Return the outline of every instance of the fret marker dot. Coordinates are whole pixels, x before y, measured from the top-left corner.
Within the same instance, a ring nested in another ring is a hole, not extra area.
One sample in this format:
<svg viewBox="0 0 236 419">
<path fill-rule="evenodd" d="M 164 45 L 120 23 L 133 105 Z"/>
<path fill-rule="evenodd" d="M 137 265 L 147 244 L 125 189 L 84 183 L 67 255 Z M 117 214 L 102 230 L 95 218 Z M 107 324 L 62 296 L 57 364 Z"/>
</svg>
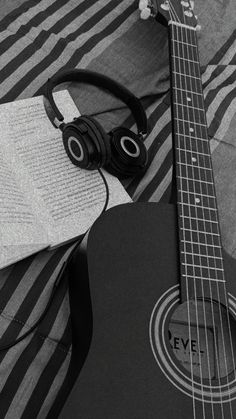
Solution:
<svg viewBox="0 0 236 419">
<path fill-rule="evenodd" d="M 195 198 L 195 201 L 196 203 L 200 203 L 200 199 L 199 198 Z"/>
<path fill-rule="evenodd" d="M 194 130 L 191 126 L 189 130 L 191 131 L 189 132 L 194 132 Z"/>
<path fill-rule="evenodd" d="M 196 162 L 198 160 L 194 157 L 192 157 L 192 162 Z"/>
<path fill-rule="evenodd" d="M 191 101 L 191 98 L 189 97 L 187 97 L 187 101 Z"/>
</svg>

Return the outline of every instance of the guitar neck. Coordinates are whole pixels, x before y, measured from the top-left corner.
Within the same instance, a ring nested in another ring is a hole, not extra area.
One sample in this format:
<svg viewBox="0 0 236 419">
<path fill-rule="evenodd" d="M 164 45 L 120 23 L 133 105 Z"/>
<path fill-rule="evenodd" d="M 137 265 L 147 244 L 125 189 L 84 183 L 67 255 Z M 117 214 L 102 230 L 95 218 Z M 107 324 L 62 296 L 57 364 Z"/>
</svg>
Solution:
<svg viewBox="0 0 236 419">
<path fill-rule="evenodd" d="M 171 88 L 172 96 L 172 115 L 177 187 L 177 195 L 180 261 L 181 265 L 182 299 L 185 300 L 197 292 L 198 297 L 206 296 L 210 284 L 225 282 L 224 277 L 220 231 L 210 149 L 204 105 L 196 29 L 175 23 L 169 23 L 170 43 Z"/>
</svg>

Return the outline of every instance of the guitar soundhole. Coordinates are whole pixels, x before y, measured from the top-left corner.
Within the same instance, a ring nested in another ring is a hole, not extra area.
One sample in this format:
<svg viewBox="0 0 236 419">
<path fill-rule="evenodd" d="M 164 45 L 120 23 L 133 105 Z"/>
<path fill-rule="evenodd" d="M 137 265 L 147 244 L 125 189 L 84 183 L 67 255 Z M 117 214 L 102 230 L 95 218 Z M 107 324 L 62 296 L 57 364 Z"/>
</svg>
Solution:
<svg viewBox="0 0 236 419">
<path fill-rule="evenodd" d="M 178 306 L 171 317 L 168 330 L 170 345 L 177 362 L 181 364 L 184 369 L 193 376 L 204 380 L 220 380 L 229 375 L 235 370 L 236 348 L 236 329 L 234 320 L 227 311 L 226 308 L 215 302 L 203 301 L 198 300 L 186 302 Z"/>
</svg>

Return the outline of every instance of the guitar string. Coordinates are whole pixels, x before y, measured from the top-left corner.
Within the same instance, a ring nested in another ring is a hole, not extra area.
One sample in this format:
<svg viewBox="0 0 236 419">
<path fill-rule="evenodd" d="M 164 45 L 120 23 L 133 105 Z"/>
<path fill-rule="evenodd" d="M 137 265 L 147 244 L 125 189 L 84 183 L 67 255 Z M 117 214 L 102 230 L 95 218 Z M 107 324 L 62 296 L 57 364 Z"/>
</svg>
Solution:
<svg viewBox="0 0 236 419">
<path fill-rule="evenodd" d="M 190 352 L 189 350 L 190 356 L 190 368 L 191 372 L 192 392 L 192 401 L 193 407 L 194 419 L 196 419 L 196 410 L 194 392 L 193 361 L 193 357 L 191 349 L 191 343 L 192 339 L 191 326 L 190 305 L 188 289 L 187 282 L 188 280 L 186 275 L 185 279 L 186 285 L 187 310 L 188 324 L 188 332 L 189 338 Z M 183 203 L 183 197 L 182 176 L 180 176 L 181 192 L 180 191 L 181 197 L 180 206 L 182 202 L 182 209 L 181 207 L 182 214 L 184 214 Z M 187 262 L 186 259 L 186 245 L 185 240 L 183 240 L 184 248 L 184 255 L 185 263 Z M 174 12 L 171 8 L 171 3 L 169 3 L 170 5 L 170 15 L 172 20 L 174 21 Z M 176 121 L 179 129 L 178 107 L 176 107 L 177 115 Z M 180 147 L 180 143 L 178 148 L 179 156 L 179 161 L 180 159 L 181 152 Z M 177 85 L 176 74 L 174 73 L 173 72 L 175 81 L 176 87 Z M 175 45 L 173 41 L 173 50 L 175 56 Z M 182 169 L 180 164 L 179 167 L 181 175 L 182 175 Z M 172 61 L 173 65 L 175 63 L 174 58 Z M 175 95 L 177 98 L 177 91 L 175 91 Z M 173 25 L 172 26 L 172 30 L 174 30 Z M 184 219 L 182 216 L 183 220 L 183 224 L 184 223 Z M 178 140 L 179 142 L 178 136 L 176 136 Z"/>
<path fill-rule="evenodd" d="M 201 121 L 199 108 L 204 110 L 204 104 L 200 105 L 200 98 L 196 95 L 194 95 L 194 91 L 198 92 L 197 83 L 197 76 L 200 80 L 200 88 L 201 86 L 201 81 L 200 66 L 197 67 L 199 71 L 196 71 L 196 67 L 193 62 L 193 69 L 194 77 L 191 77 L 193 75 L 191 71 L 190 59 L 199 63 L 199 60 L 195 59 L 194 49 L 195 45 L 197 50 L 197 38 L 195 43 L 192 43 L 191 36 L 192 33 L 196 34 L 196 30 L 189 30 L 190 36 L 189 36 L 186 28 L 186 36 L 187 44 L 194 45 L 194 47 L 186 46 L 188 63 L 188 70 L 190 75 L 190 80 L 191 102 L 194 107 L 194 96 L 197 102 L 196 110 L 193 113 L 193 137 L 199 137 L 203 139 L 202 135 L 198 136 L 196 128 L 196 114 L 198 113 L 199 122 Z M 208 336 L 208 331 L 206 319 L 206 305 L 205 307 L 206 298 L 203 281 L 203 271 L 201 258 L 199 258 L 202 296 L 203 300 L 202 302 L 204 322 L 204 328 L 205 334 L 208 369 L 208 374 L 211 399 L 211 408 L 213 419 L 214 417 L 213 392 L 211 386 L 211 367 L 209 347 Z M 198 139 L 191 138 L 191 130 L 190 133 L 191 142 L 190 140 L 191 156 L 194 152 L 193 145 L 194 140 L 197 153 L 204 143 Z M 214 336 L 216 336 L 215 331 L 216 330 L 213 311 L 213 303 L 211 287 L 211 283 L 209 279 L 208 284 L 210 291 L 210 302 Z M 201 179 L 201 171 L 206 174 L 206 170 L 199 168 L 199 159 L 197 159 L 197 165 L 195 166 L 192 161 L 192 173 L 194 173 L 194 166 L 198 173 L 199 179 Z M 198 220 L 196 221 L 198 236 L 198 244 L 199 254 L 201 254 L 201 249 L 200 245 L 201 241 L 199 232 L 201 229 Z M 205 231 L 205 241 L 207 246 L 207 225 L 205 221 L 204 208 L 202 208 L 204 228 L 202 230 Z M 201 183 L 199 183 L 200 197 L 200 203 L 204 201 L 203 196 L 203 187 Z M 195 212 L 196 220 L 198 217 L 198 208 L 196 200 L 195 202 Z M 216 363 L 218 376 L 220 372 L 220 366 L 217 358 Z M 206 245 L 207 261 L 206 265 L 209 267 L 208 248 Z M 197 194 L 194 185 L 194 197 L 197 198 L 198 192 Z M 222 395 L 221 397 L 221 410 L 223 413 Z M 210 279 L 210 273 L 208 267 L 208 274 Z M 202 102 L 204 97 L 200 96 L 202 100 Z M 203 167 L 207 167 L 205 163 Z M 187 81 L 186 83 L 186 90 L 187 88 Z M 216 346 L 216 340 L 215 342 L 215 348 Z M 187 71 L 185 71 L 186 75 Z M 190 121 L 189 116 L 188 119 Z M 190 196 L 189 201 L 190 203 Z"/>
<path fill-rule="evenodd" d="M 226 307 L 227 323 L 229 335 L 230 343 L 230 349 L 232 358 L 232 362 L 234 371 L 234 380 L 236 371 L 235 368 L 235 363 L 233 347 L 231 327 L 230 326 L 230 321 L 229 308 L 227 302 L 227 293 L 226 288 L 225 273 L 223 263 L 222 248 L 221 241 L 220 228 L 218 222 L 216 226 L 217 228 L 217 232 L 219 236 L 220 251 L 221 263 L 221 268 L 223 269 L 222 274 L 224 282 L 222 283 L 225 301 L 226 303 Z M 219 313 L 220 317 L 222 334 L 223 342 L 223 347 L 225 363 L 226 371 L 226 375 L 228 371 L 225 342 L 224 333 L 222 314 L 222 311 L 220 301 L 220 294 L 219 283 L 217 283 L 217 290 L 219 306 Z M 233 414 L 232 403 L 230 399 L 230 388 L 228 379 L 227 377 L 228 389 L 228 394 L 230 406 L 231 417 L 233 418 Z M 211 160 L 210 161 L 211 165 L 210 178 L 214 186 L 214 179 Z M 213 198 L 216 210 L 217 210 L 216 194 L 214 189 Z M 213 246 L 213 250 L 215 258 L 214 257 L 215 269 L 216 267 L 216 258 L 215 249 Z M 207 122 L 205 118 L 205 113 L 204 115 L 205 124 L 206 130 L 207 135 Z M 216 275 L 219 274 L 216 268 Z M 218 220 L 218 210 L 217 212 L 217 222 Z M 208 142 L 209 151 L 210 153 L 210 147 Z M 198 58 L 199 58 L 199 54 L 197 49 Z M 212 231 L 212 222 L 211 225 L 211 233 Z M 196 32 L 195 35 L 196 38 Z M 208 200 L 209 203 L 209 197 Z M 213 234 L 212 237 L 213 240 Z"/>
<path fill-rule="evenodd" d="M 206 344 L 206 348 L 208 369 L 208 373 L 211 402 L 211 406 L 212 416 L 214 416 L 213 393 L 211 387 L 211 368 L 209 347 L 208 336 L 208 332 L 206 318 L 206 308 L 205 303 L 206 299 L 205 297 L 204 286 L 202 277 L 204 277 L 201 258 L 199 258 L 200 264 L 201 289 L 202 293 L 203 302 L 202 303 L 204 322 L 204 327 Z M 196 61 L 194 54 L 194 47 L 189 48 L 187 45 L 186 50 L 187 50 L 188 68 L 190 76 L 190 84 L 191 86 L 190 91 L 194 92 L 194 83 L 197 92 L 197 80 L 198 79 L 194 78 L 192 83 L 191 71 L 190 60 L 192 57 L 192 61 Z M 198 244 L 199 254 L 201 254 L 200 242 L 201 243 L 199 231 L 201 231 L 198 221 L 196 221 L 198 236 Z M 196 123 L 195 112 L 198 112 L 198 116 L 201 121 L 200 112 L 196 110 L 193 114 L 193 125 L 195 128 L 194 132 L 196 133 Z M 192 44 L 191 39 L 191 34 L 197 32 L 190 29 L 190 43 L 189 41 L 186 28 L 186 34 L 187 44 Z M 198 67 L 199 75 L 195 71 L 196 67 L 193 63 L 194 77 L 201 78 L 200 73 L 200 68 Z M 199 178 L 201 178 L 201 174 L 200 169 L 192 163 L 192 171 L 194 174 L 194 167 L 196 167 L 198 172 Z M 198 211 L 197 202 L 195 202 L 195 210 L 196 220 L 198 217 Z M 199 186 L 200 192 L 200 197 L 203 198 L 202 184 L 200 182 Z M 192 138 L 190 143 L 191 149 L 191 156 L 193 151 L 193 140 Z M 194 107 L 194 94 L 191 94 L 191 102 Z M 199 140 L 195 140 L 196 142 L 196 151 L 198 151 Z M 203 222 L 204 227 L 202 231 L 206 230 L 206 224 L 204 220 Z M 210 291 L 211 299 L 211 309 L 213 305 L 212 298 L 212 294 Z M 212 315 L 213 321 L 213 329 L 215 330 L 214 318 Z M 217 361 L 217 369 L 219 374 L 220 369 Z M 223 412 L 222 398 L 221 396 L 221 409 Z M 200 109 L 199 100 L 197 100 L 198 107 L 196 108 Z M 191 50 L 193 55 L 190 59 L 190 54 Z M 194 186 L 194 195 L 196 198 L 195 190 Z M 209 284 L 211 287 L 211 283 L 209 280 Z M 195 44 L 197 48 L 197 41 Z M 199 136 L 195 134 L 196 138 Z M 202 210 L 203 214 L 204 214 L 204 209 Z M 187 81 L 186 83 L 186 89 L 187 87 Z M 203 221 L 205 218 L 203 215 Z M 205 233 L 205 239 L 207 237 Z M 189 201 L 191 199 L 189 196 Z M 187 74 L 187 70 L 185 73 Z M 204 105 L 202 108 L 204 109 Z M 200 145 L 202 144 L 200 141 Z M 190 120 L 190 118 L 187 119 Z M 191 139 L 191 133 L 190 136 Z M 200 345 L 199 348 L 200 351 Z"/>
<path fill-rule="evenodd" d="M 224 340 L 223 328 L 222 317 L 219 292 L 219 284 L 217 281 L 216 287 L 218 295 L 218 304 L 219 310 L 220 324 L 223 341 L 224 358 L 226 363 L 225 343 Z M 213 306 L 214 305 L 212 292 L 212 288 L 213 284 L 209 281 L 208 285 L 210 290 L 211 300 L 212 318 L 214 322 L 214 335 L 215 349 L 217 354 L 217 349 L 215 320 L 215 316 Z M 211 239 L 213 250 L 214 256 L 213 260 L 215 267 L 215 271 L 216 279 L 218 279 L 218 272 L 216 268 L 216 257 L 214 244 L 212 227 L 212 223 L 210 223 L 211 233 Z M 209 190 L 207 182 L 206 184 L 207 192 L 208 210 L 211 219 L 210 212 L 210 202 L 209 195 L 210 197 Z M 208 273 L 210 279 L 211 277 L 210 272 L 209 257 L 208 248 L 207 246 L 208 264 Z M 224 409 L 222 403 L 223 398 L 221 393 L 221 409 L 224 417 Z M 203 129 L 200 124 L 200 138 L 203 138 Z M 197 108 L 200 109 L 199 98 L 197 95 L 197 104 L 198 104 Z M 200 143 L 202 151 L 204 151 L 203 144 L 205 143 L 201 142 Z M 218 366 L 218 370 L 219 382 L 220 380 L 220 370 Z M 205 239 L 207 245 L 207 236 L 205 232 Z M 195 87 L 197 87 L 196 77 L 195 80 Z M 204 172 L 206 179 L 207 180 L 206 172 Z M 210 158 L 210 150 L 208 150 L 209 156 Z M 204 156 L 204 161 L 206 164 L 206 159 Z M 205 130 L 206 128 L 206 120 L 205 122 Z M 207 137 L 207 129 L 206 131 L 206 139 Z M 227 365 L 225 365 L 226 369 L 227 371 Z M 210 171 L 210 177 L 212 174 Z M 219 391 L 221 392 L 221 387 Z M 219 362 L 216 363 L 219 365 Z M 200 118 L 200 112 L 199 115 Z M 202 98 L 203 100 L 203 95 Z M 201 183 L 200 186 L 201 188 Z M 218 362 L 218 357 L 217 360 Z M 196 33 L 195 36 L 196 37 Z M 196 43 L 197 46 L 197 42 Z"/>
<path fill-rule="evenodd" d="M 230 333 L 231 336 L 230 324 L 228 319 L 228 325 Z M 229 312 L 227 309 L 227 315 L 229 318 Z M 231 343 L 230 341 L 231 347 L 232 349 L 232 337 L 231 339 Z M 219 300 L 219 292 L 218 294 L 218 302 Z M 233 356 L 233 351 L 231 348 L 231 350 Z M 234 357 L 232 357 L 233 361 L 234 363 Z M 222 335 L 224 339 L 224 335 L 222 333 Z M 234 367 L 234 371 L 235 373 L 235 369 Z M 216 261 L 216 260 L 217 259 L 213 260 Z M 225 284 L 224 287 L 225 289 Z M 208 200 L 209 202 L 209 199 Z M 232 413 L 231 414 L 232 416 Z"/>
<path fill-rule="evenodd" d="M 199 361 L 200 377 L 200 381 L 202 396 L 202 410 L 204 419 L 206 414 L 205 410 L 203 390 L 203 383 L 202 362 L 200 352 L 200 345 L 199 322 L 199 317 L 197 299 L 196 283 L 196 279 L 193 278 L 194 291 L 195 309 L 195 314 L 196 318 L 194 323 L 196 323 L 197 339 L 198 348 L 199 352 Z M 178 40 L 178 45 L 181 45 L 181 52 L 177 55 L 184 58 L 183 39 L 183 30 L 187 35 L 186 29 L 182 29 L 182 27 L 176 27 L 177 38 Z M 183 122 L 184 140 L 184 144 L 185 150 L 187 150 L 187 141 L 186 143 L 188 132 L 186 136 L 185 124 Z M 184 103 L 183 96 L 183 83 L 182 76 L 179 76 L 180 81 L 181 95 L 182 99 L 182 103 Z M 190 227 L 190 241 L 194 242 L 193 241 L 192 226 L 192 222 L 191 217 L 189 217 Z M 189 281 L 188 276 L 188 268 L 186 263 L 185 265 L 185 272 L 187 281 L 186 286 L 187 290 Z M 193 276 L 196 276 L 195 267 L 193 262 L 193 255 L 192 257 Z M 187 190 L 186 192 L 188 195 L 188 189 L 190 189 L 190 185 L 188 179 L 186 181 Z M 185 61 L 184 62 L 184 69 L 183 74 L 187 74 L 186 70 Z M 189 108 L 187 105 L 187 110 L 188 118 L 189 120 Z M 185 152 L 185 160 L 187 163 L 187 151 Z M 182 110 L 182 117 L 184 114 L 184 104 Z M 189 206 L 188 210 L 188 214 L 192 215 L 191 214 Z M 185 75 L 185 85 L 187 79 Z M 191 327 L 191 317 L 190 319 L 190 329 Z M 180 48 L 178 46 L 178 52 L 179 52 Z M 186 172 L 187 170 L 187 164 L 186 166 Z M 195 186 L 194 188 L 194 194 L 195 192 Z M 184 235 L 184 241 L 185 239 L 185 233 Z M 181 71 L 178 72 L 181 73 Z"/>
<path fill-rule="evenodd" d="M 204 329 L 206 345 L 206 355 L 207 361 L 209 383 L 211 380 L 211 368 L 209 347 L 208 342 L 208 338 L 206 316 L 206 309 L 204 299 L 204 292 L 203 279 L 200 280 L 201 285 L 201 289 L 203 298 L 202 307 L 202 311 L 204 319 Z M 203 379 L 202 371 L 201 348 L 201 341 L 199 333 L 198 308 L 197 294 L 196 287 L 196 278 L 194 278 L 194 291 L 196 307 L 197 324 L 198 336 L 198 345 L 200 369 L 202 389 L 202 398 L 204 404 Z M 187 57 L 186 57 L 188 61 L 183 63 L 184 69 L 184 74 L 190 74 L 190 91 L 193 92 L 193 88 L 191 75 L 190 56 L 190 47 L 186 45 Z M 191 170 L 193 175 L 192 177 L 194 180 L 194 167 L 196 167 L 192 159 L 193 156 L 192 141 L 190 127 L 189 128 L 189 132 L 191 155 Z M 197 212 L 197 208 L 195 205 L 194 209 L 196 221 L 197 229 L 197 241 L 200 243 L 200 236 L 199 232 L 200 230 L 199 225 L 197 220 L 198 216 Z M 214 419 L 214 415 L 213 396 L 211 388 L 210 389 L 211 407 L 213 419 Z M 188 45 L 188 29 L 185 27 L 184 31 L 186 42 Z M 187 118 L 190 122 L 190 111 L 188 101 L 186 101 L 188 105 L 187 106 L 187 110 L 188 116 Z M 195 258 L 196 257 L 192 256 L 192 261 L 194 268 L 194 276 L 195 274 Z M 200 262 L 200 277 L 203 277 L 203 270 Z M 196 195 L 195 184 L 193 180 L 193 188 L 194 198 Z M 194 106 L 193 94 L 191 94 L 191 104 Z M 200 244 L 198 243 L 198 248 L 199 254 L 201 254 Z M 185 85 L 187 90 L 187 75 L 185 78 Z M 191 197 L 189 193 L 188 198 L 189 205 L 191 201 Z M 193 111 L 193 120 L 195 125 L 195 114 Z M 191 220 L 191 207 L 189 207 L 190 218 Z M 182 41 L 183 39 L 183 31 L 181 27 Z M 200 169 L 198 169 L 199 179 L 200 177 Z M 192 230 L 192 221 L 189 226 Z M 184 17 L 185 25 L 186 23 L 185 16 L 183 12 Z M 186 170 L 188 173 L 188 166 L 186 166 Z M 195 31 L 194 30 L 190 30 L 190 33 Z M 193 68 L 195 68 L 194 63 L 193 64 Z M 185 128 L 185 121 L 183 125 Z M 201 189 L 201 195 L 202 193 L 202 187 Z M 185 119 L 183 115 L 183 120 Z"/>
<path fill-rule="evenodd" d="M 214 329 L 214 338 L 215 348 L 216 354 L 219 355 L 217 349 L 218 346 L 215 321 L 214 303 L 212 290 L 215 285 L 217 292 L 217 300 L 218 310 L 220 321 L 220 327 L 222 338 L 224 357 L 226 372 L 227 370 L 227 361 L 226 356 L 225 341 L 223 329 L 222 311 L 221 308 L 219 286 L 220 288 L 220 282 L 216 281 L 214 285 L 210 280 L 208 284 L 210 292 L 211 302 L 212 317 L 214 324 L 213 331 Z M 211 233 L 210 237 L 214 256 L 213 259 L 215 274 L 215 279 L 223 279 L 218 277 L 219 272 L 216 268 L 216 255 L 215 251 L 213 231 L 212 226 L 212 222 L 210 222 L 210 227 Z M 203 170 L 204 175 L 206 182 L 206 186 L 207 192 L 206 201 L 208 202 L 207 209 L 203 208 L 203 214 L 206 210 L 211 221 L 210 202 L 210 196 L 207 176 L 207 172 Z M 221 388 L 220 365 L 220 360 L 217 355 L 218 374 L 220 385 L 221 409 L 224 418 L 224 409 L 222 392 Z M 200 138 L 204 138 L 204 133 L 206 139 L 208 138 L 207 127 L 207 122 L 205 117 L 205 113 L 203 113 L 204 121 L 205 126 L 199 125 L 200 129 Z M 208 246 L 206 246 L 207 251 L 208 267 L 208 272 L 209 278 L 211 278 L 210 271 L 209 257 Z M 211 165 L 211 157 L 209 143 L 207 141 L 206 145 L 210 163 Z M 214 185 L 212 168 L 211 166 L 210 177 L 214 190 Z M 204 101 L 202 89 L 202 85 L 200 83 L 200 87 L 202 95 L 203 108 L 204 110 Z M 197 95 L 197 108 L 200 109 L 200 99 Z M 215 195 L 215 190 L 213 193 L 213 197 L 215 205 L 215 209 L 217 210 Z M 204 152 L 204 144 L 202 141 L 200 143 L 202 152 Z M 197 41 L 196 32 L 194 32 L 195 38 L 193 41 L 197 46 Z M 204 166 L 206 166 L 206 158 L 204 153 L 203 158 L 204 162 Z M 197 91 L 197 80 L 195 77 L 194 82 Z M 206 228 L 205 229 L 205 239 L 207 244 L 207 239 Z M 232 407 L 230 401 L 230 406 L 231 418 L 232 416 Z M 220 243 L 220 234 L 218 237 L 219 245 Z M 200 113 L 198 110 L 198 115 L 200 119 Z M 228 387 L 228 394 L 229 392 L 229 385 Z M 198 59 L 199 62 L 199 56 Z"/>
<path fill-rule="evenodd" d="M 229 330 L 230 341 L 231 351 L 233 363 L 235 365 L 234 355 L 233 350 L 232 338 L 230 325 L 229 316 L 229 310 L 228 305 L 226 306 L 227 312 L 227 322 Z M 218 279 L 218 275 L 216 267 L 216 256 L 214 253 L 215 258 L 213 259 L 215 264 L 215 269 L 217 277 Z M 227 302 L 227 296 L 225 282 L 224 281 L 224 285 L 225 298 Z M 217 284 L 218 296 L 218 302 L 220 301 L 219 294 L 219 284 Z M 207 255 L 208 261 L 210 261 L 209 258 L 210 255 L 209 254 Z M 224 340 L 223 328 L 222 329 L 222 336 Z M 233 417 L 232 414 L 232 408 L 230 405 L 231 409 L 231 417 Z M 234 367 L 234 376 L 236 371 L 235 366 Z M 211 225 L 211 233 L 213 233 L 212 229 L 212 222 Z M 209 273 L 210 265 L 208 265 L 208 271 Z M 192 31 L 196 37 L 196 32 Z M 208 196 L 208 203 L 209 201 L 209 194 L 207 194 Z M 213 245 L 213 250 L 215 253 L 215 249 Z M 221 314 L 221 309 L 220 311 L 220 316 Z M 222 319 L 221 321 L 221 326 L 222 324 Z M 226 367 L 226 372 L 227 370 L 227 365 Z M 212 240 L 213 238 L 213 234 L 212 235 Z M 217 224 L 217 228 L 218 230 L 218 226 Z M 214 199 L 216 198 L 214 197 L 213 197 Z M 205 235 L 207 238 L 206 234 Z M 221 253 L 221 248 L 220 251 Z M 211 300 L 212 302 L 212 297 Z M 226 361 L 226 356 L 225 359 Z"/>
<path fill-rule="evenodd" d="M 199 333 L 199 317 L 197 296 L 196 283 L 196 278 L 194 278 L 194 292 L 196 308 L 197 325 L 198 335 L 198 350 L 199 356 L 200 370 L 202 389 L 202 398 L 204 404 L 203 379 L 202 371 L 201 348 L 201 341 Z M 210 374 L 210 358 L 208 340 L 207 336 L 206 315 L 206 310 L 204 300 L 202 306 L 203 315 L 204 319 L 204 329 L 206 345 L 207 363 L 208 377 L 210 382 L 211 377 Z M 185 61 L 183 62 L 185 78 L 185 85 L 187 89 L 187 72 L 191 77 L 190 56 L 190 51 L 189 47 L 190 46 L 186 45 L 187 57 L 187 65 Z M 189 176 L 194 179 L 194 166 L 192 158 L 193 156 L 192 151 L 192 141 L 190 127 L 189 128 L 189 142 L 191 149 L 191 162 L 192 176 Z M 201 254 L 200 247 L 200 237 L 197 219 L 197 209 L 195 205 L 194 209 L 196 221 L 197 229 L 197 236 L 198 248 L 199 254 Z M 196 273 L 195 268 L 195 258 L 192 254 L 193 275 L 197 274 Z M 212 393 L 210 390 L 211 403 L 212 415 L 214 419 L 214 410 L 212 402 L 213 398 Z M 187 120 L 191 121 L 190 120 L 190 111 L 188 101 L 187 101 Z M 184 31 L 186 42 L 188 44 L 188 35 L 187 28 L 185 28 Z M 203 283 L 203 279 L 200 279 L 201 283 L 202 294 L 204 297 Z M 193 190 L 194 198 L 196 195 L 195 184 L 193 181 Z M 190 91 L 194 92 L 193 91 L 192 81 L 190 76 Z M 203 274 L 201 263 L 200 264 L 200 278 Z M 191 204 L 191 197 L 188 193 L 188 203 Z M 184 18 L 184 22 L 186 25 L 186 21 L 184 13 L 184 9 L 182 8 Z M 194 245 L 193 234 L 192 236 L 192 251 Z M 191 95 L 191 103 L 193 106 L 193 95 Z M 190 219 L 191 221 L 191 207 L 189 207 Z M 182 40 L 184 39 L 183 35 L 183 31 L 181 27 Z M 195 115 L 193 111 L 193 118 L 195 124 Z M 192 229 L 192 220 L 190 223 L 190 229 Z M 188 172 L 188 165 L 186 165 L 186 172 Z M 183 125 L 185 128 L 185 121 Z M 183 115 L 183 121 L 185 118 Z M 190 32 L 194 30 L 190 30 Z M 183 56 L 185 55 L 183 52 Z M 205 406 L 204 409 L 205 412 Z"/>
</svg>

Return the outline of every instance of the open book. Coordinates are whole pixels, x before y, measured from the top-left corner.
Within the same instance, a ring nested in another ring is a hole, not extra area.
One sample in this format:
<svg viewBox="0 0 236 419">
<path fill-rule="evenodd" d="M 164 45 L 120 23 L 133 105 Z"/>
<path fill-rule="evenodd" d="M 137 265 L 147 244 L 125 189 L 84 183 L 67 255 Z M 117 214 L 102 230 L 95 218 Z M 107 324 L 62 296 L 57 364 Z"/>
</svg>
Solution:
<svg viewBox="0 0 236 419">
<path fill-rule="evenodd" d="M 0 144 L 0 268 L 10 264 L 42 249 L 48 247 L 52 248 L 74 239 L 84 233 L 101 213 L 106 199 L 106 192 L 104 183 L 98 171 L 88 171 L 82 170 L 72 164 L 66 154 L 62 141 L 61 132 L 53 127 L 46 114 L 44 108 L 42 96 L 0 105 L 0 119 L 1 123 Z M 121 203 L 130 202 L 131 198 L 117 179 L 104 171 L 109 188 L 109 199 L 108 208 Z M 55 99 L 64 114 L 66 122 L 71 121 L 73 117 L 80 116 L 79 112 L 67 90 L 55 92 Z"/>
</svg>

